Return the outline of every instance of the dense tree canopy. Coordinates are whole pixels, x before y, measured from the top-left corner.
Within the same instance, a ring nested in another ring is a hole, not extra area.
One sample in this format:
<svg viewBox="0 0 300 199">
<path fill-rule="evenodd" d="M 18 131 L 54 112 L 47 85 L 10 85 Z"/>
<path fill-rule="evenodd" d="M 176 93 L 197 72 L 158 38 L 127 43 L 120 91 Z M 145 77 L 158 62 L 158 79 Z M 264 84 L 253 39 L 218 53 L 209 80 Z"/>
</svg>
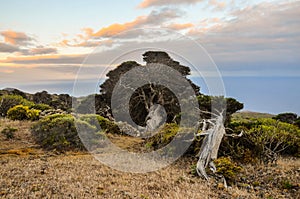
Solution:
<svg viewBox="0 0 300 199">
<path fill-rule="evenodd" d="M 191 72 L 189 67 L 181 65 L 179 62 L 173 60 L 166 52 L 156 51 L 148 51 L 143 54 L 143 59 L 146 63 L 146 65 L 142 65 L 134 61 L 130 61 L 124 62 L 107 74 L 108 79 L 100 86 L 100 96 L 98 100 L 96 98 L 96 112 L 104 116 L 109 113 L 111 115 L 110 104 L 114 88 L 122 76 L 127 72 L 136 67 L 150 67 L 156 63 L 163 64 L 179 72 L 184 79 L 189 83 L 194 91 L 196 96 L 198 96 L 199 105 L 201 110 L 211 111 L 211 106 L 212 100 L 223 99 L 223 103 L 227 103 L 227 116 L 243 108 L 244 105 L 232 98 L 225 99 L 224 97 L 214 98 L 204 95 L 199 92 L 200 88 L 189 79 L 187 77 Z M 172 122 L 180 120 L 180 106 L 175 94 L 166 87 L 162 85 L 147 84 L 136 89 L 130 99 L 129 105 L 131 118 L 134 122 L 141 126 L 145 126 L 146 122 L 146 118 L 149 112 L 150 107 L 154 104 L 159 104 L 163 106 L 167 114 L 167 122 Z M 173 77 L 164 77 L 170 79 L 171 82 Z M 137 75 L 135 78 L 144 78 Z M 158 74 L 161 71 L 157 71 Z"/>
<path fill-rule="evenodd" d="M 278 120 L 279 120 L 279 121 L 288 123 L 293 124 L 297 119 L 297 114 L 293 113 L 281 113 L 272 118 Z"/>
<path fill-rule="evenodd" d="M 141 126 L 145 126 L 146 122 L 146 118 L 152 105 L 156 104 L 160 104 L 165 108 L 167 115 L 167 122 L 170 122 L 174 120 L 176 116 L 180 114 L 180 108 L 178 100 L 175 95 L 175 94 L 166 87 L 162 85 L 146 84 L 136 89 L 130 99 L 130 114 L 134 122 Z M 150 51 L 143 54 L 143 58 L 146 63 L 147 64 L 143 66 L 134 61 L 125 62 L 120 65 L 115 69 L 111 71 L 107 74 L 108 79 L 100 86 L 101 90 L 100 91 L 102 95 L 104 100 L 103 102 L 105 107 L 110 106 L 109 102 L 111 102 L 112 92 L 116 84 L 119 80 L 122 75 L 134 68 L 138 66 L 141 67 L 151 67 L 151 64 L 156 63 L 164 64 L 179 72 L 191 85 L 197 96 L 199 93 L 199 87 L 192 83 L 186 76 L 190 74 L 190 70 L 188 67 L 180 65 L 179 62 L 172 60 L 168 54 L 164 52 L 156 52 Z M 144 78 L 137 75 L 135 78 Z M 166 77 L 168 78 L 172 79 L 172 77 Z M 157 71 L 158 73 L 161 71 Z M 134 79 L 132 80 L 134 83 Z"/>
</svg>

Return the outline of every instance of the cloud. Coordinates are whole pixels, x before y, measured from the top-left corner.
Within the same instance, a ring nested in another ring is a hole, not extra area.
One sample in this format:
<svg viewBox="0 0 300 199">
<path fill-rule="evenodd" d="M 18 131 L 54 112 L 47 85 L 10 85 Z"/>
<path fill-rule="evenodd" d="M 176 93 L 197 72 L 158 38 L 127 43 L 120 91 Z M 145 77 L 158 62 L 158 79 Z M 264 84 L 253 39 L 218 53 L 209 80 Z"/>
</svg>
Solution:
<svg viewBox="0 0 300 199">
<path fill-rule="evenodd" d="M 138 6 L 138 8 L 145 8 L 159 6 L 173 5 L 190 4 L 195 4 L 204 0 L 145 0 L 141 2 Z"/>
<path fill-rule="evenodd" d="M 231 12 L 231 20 L 219 21 L 215 25 L 197 29 L 190 30 L 189 35 L 195 38 L 211 53 L 213 57 L 219 64 L 232 65 L 244 65 L 248 63 L 263 63 L 261 64 L 271 63 L 275 64 L 280 63 L 282 64 L 299 63 L 300 59 L 300 17 L 299 12 L 300 6 L 300 2 L 273 3 L 262 3 L 236 10 Z"/>
<path fill-rule="evenodd" d="M 0 54 L 1 52 L 4 53 L 11 53 L 20 51 L 20 49 L 18 47 L 14 45 L 8 44 L 1 42 L 0 43 Z"/>
<path fill-rule="evenodd" d="M 127 31 L 131 29 L 139 28 L 147 26 L 151 26 L 160 25 L 165 22 L 179 17 L 183 14 L 181 10 L 165 8 L 158 11 L 154 10 L 149 15 L 145 16 L 140 16 L 133 20 L 134 21 L 124 23 L 122 24 L 116 23 L 109 26 L 105 27 L 94 33 L 93 33 L 90 28 L 86 33 L 90 34 L 90 36 L 95 37 L 111 37 L 116 35 L 122 32 Z"/>
<path fill-rule="evenodd" d="M 163 9 L 156 10 L 152 11 L 149 15 L 141 16 L 136 17 L 134 20 L 128 22 L 122 23 L 117 23 L 104 27 L 99 30 L 95 32 L 92 28 L 82 28 L 83 34 L 77 34 L 76 37 L 69 39 L 70 38 L 64 39 L 58 43 L 58 46 L 63 47 L 95 47 L 102 46 L 112 48 L 119 45 L 112 39 L 137 39 L 137 36 L 142 35 L 148 38 L 152 37 L 154 35 L 145 35 L 144 32 L 145 32 L 143 28 L 147 28 L 149 27 L 153 28 L 158 27 L 165 27 L 172 28 L 177 30 L 181 29 L 185 29 L 193 25 L 188 23 L 184 24 L 171 24 L 170 27 L 163 25 L 167 22 L 169 23 L 173 19 L 179 18 L 185 14 L 185 13 L 178 9 L 163 8 Z"/>
<path fill-rule="evenodd" d="M 87 48 L 91 47 L 106 46 L 111 47 L 113 43 L 114 42 L 110 39 L 101 40 L 85 39 L 80 39 L 80 41 L 76 38 L 71 40 L 66 39 L 62 40 L 58 45 L 64 47 L 87 47 Z"/>
<path fill-rule="evenodd" d="M 24 64 L 81 64 L 87 55 L 83 54 L 78 54 L 80 55 L 44 55 L 28 56 L 8 57 L 6 59 L 2 60 L 0 60 L 0 63 L 5 63 Z"/>
<path fill-rule="evenodd" d="M 163 35 L 155 34 L 154 31 L 156 27 L 168 27 L 177 30 L 186 30 L 190 32 L 185 33 L 198 41 L 206 48 L 218 65 L 221 71 L 225 71 L 228 76 L 233 74 L 238 75 L 243 74 L 256 75 L 260 73 L 270 75 L 294 75 L 292 71 L 299 71 L 291 67 L 298 66 L 300 61 L 300 21 L 299 12 L 300 2 L 289 2 L 287 3 L 260 3 L 255 5 L 232 11 L 229 18 L 213 18 L 202 20 L 198 23 L 193 24 L 187 23 L 177 23 L 176 19 L 180 16 L 179 10 L 169 9 L 156 10 L 145 16 L 140 16 L 129 22 L 122 23 L 117 26 L 108 26 L 96 32 L 88 28 L 76 39 L 67 40 L 61 41 L 65 46 L 76 47 L 92 47 L 101 44 L 109 45 L 110 40 L 115 37 L 121 29 L 126 31 L 136 28 L 141 30 L 150 26 L 153 31 L 147 34 L 145 30 L 141 36 L 148 39 L 140 39 L 140 34 L 134 31 L 128 31 L 125 39 L 116 38 L 113 42 L 121 45 L 117 48 L 110 48 L 97 57 L 95 57 L 94 63 L 88 64 L 108 64 L 118 56 L 128 52 L 122 45 L 128 45 L 133 49 L 145 49 L 157 47 L 159 49 L 172 49 L 172 52 L 176 52 L 177 48 L 186 52 L 181 54 L 184 58 L 187 54 L 200 62 L 194 65 L 207 65 L 199 55 L 198 49 L 192 48 L 183 41 L 178 40 L 183 36 L 178 36 L 174 40 L 167 34 Z M 48 64 L 52 66 L 56 64 L 72 64 L 74 65 L 82 63 L 87 54 L 79 55 L 41 55 L 31 56 L 9 57 L 4 60 L 0 60 L 1 65 L 5 64 L 28 65 Z M 55 70 L 62 72 L 63 69 L 56 68 Z M 124 60 L 131 60 L 130 56 Z M 6 43 L 10 47 L 14 46 Z M 160 41 L 165 38 L 164 42 Z M 17 50 L 16 48 L 9 51 Z"/>
<path fill-rule="evenodd" d="M 13 71 L 15 70 L 8 69 L 0 69 L 0 73 L 10 74 L 15 72 Z"/>
<path fill-rule="evenodd" d="M 10 30 L 8 30 L 0 32 L 0 34 L 4 37 L 4 41 L 7 43 L 14 45 L 28 45 L 32 40 L 33 42 L 33 38 L 22 32 L 18 32 Z"/>
<path fill-rule="evenodd" d="M 119 33 L 133 28 L 141 23 L 144 19 L 143 17 L 140 17 L 135 20 L 134 21 L 122 24 L 118 24 L 118 23 L 110 25 L 111 26 L 105 27 L 101 29 L 97 32 L 92 35 L 92 36 L 97 37 L 110 37 L 115 35 Z"/>
<path fill-rule="evenodd" d="M 211 23 L 217 23 L 221 22 L 221 19 L 217 17 L 213 17 L 215 18 L 211 18 L 207 20 Z"/>
<path fill-rule="evenodd" d="M 23 49 L 25 48 L 20 48 L 17 46 L 1 42 L 0 43 L 0 53 L 19 53 L 19 55 L 32 55 L 49 54 L 53 54 L 57 53 L 57 49 L 55 48 L 49 48 L 42 46 L 38 46 L 33 48 L 29 48 Z"/>
<path fill-rule="evenodd" d="M 8 53 L 16 53 L 19 55 L 33 55 L 48 54 L 52 54 L 57 53 L 57 49 L 56 48 L 46 47 L 42 45 L 36 45 L 36 42 L 33 43 L 34 40 L 35 39 L 22 32 L 18 32 L 10 30 L 6 30 L 1 32 L 0 33 L 4 38 L 4 42 L 0 42 L 0 54 L 1 52 Z"/>
<path fill-rule="evenodd" d="M 111 46 L 112 42 L 112 40 L 108 40 L 104 41 L 84 41 L 80 43 L 74 44 L 69 44 L 68 42 L 68 46 L 75 47 L 96 47 L 101 45 L 110 46 Z"/>
<path fill-rule="evenodd" d="M 40 46 L 36 48 L 33 48 L 29 50 L 30 54 L 35 54 L 33 55 L 40 54 L 53 54 L 57 53 L 57 49 L 55 48 L 49 48 L 41 46 Z"/>
<path fill-rule="evenodd" d="M 210 4 L 212 6 L 214 10 L 223 10 L 226 6 L 226 2 L 224 1 L 210 0 L 209 2 L 209 6 Z"/>
<path fill-rule="evenodd" d="M 60 46 L 69 46 L 70 45 L 69 42 L 71 42 L 67 39 L 65 39 L 61 41 L 57 44 Z"/>
<path fill-rule="evenodd" d="M 92 28 L 83 28 L 82 30 L 84 31 L 86 35 L 92 35 L 94 31 L 93 30 Z"/>
<path fill-rule="evenodd" d="M 166 27 L 171 29 L 178 30 L 182 30 L 194 27 L 194 24 L 190 23 L 181 23 L 183 24 L 177 23 L 173 23 L 166 26 Z"/>
<path fill-rule="evenodd" d="M 82 28 L 83 34 L 78 34 L 73 38 L 68 38 L 64 39 L 58 43 L 58 46 L 65 47 L 95 47 L 102 46 L 111 48 L 118 44 L 115 41 L 115 39 L 137 39 L 137 36 L 142 35 L 147 38 L 152 36 L 150 35 L 145 35 L 144 32 L 145 32 L 143 28 L 153 28 L 166 27 L 170 28 L 178 30 L 182 29 L 186 29 L 193 25 L 188 23 L 184 24 L 172 24 L 168 27 L 168 25 L 164 25 L 172 20 L 181 17 L 186 13 L 178 9 L 164 8 L 163 9 L 155 10 L 151 12 L 147 15 L 137 17 L 133 20 L 128 22 L 122 23 L 117 23 L 104 27 L 97 31 L 95 31 L 91 28 Z"/>
</svg>

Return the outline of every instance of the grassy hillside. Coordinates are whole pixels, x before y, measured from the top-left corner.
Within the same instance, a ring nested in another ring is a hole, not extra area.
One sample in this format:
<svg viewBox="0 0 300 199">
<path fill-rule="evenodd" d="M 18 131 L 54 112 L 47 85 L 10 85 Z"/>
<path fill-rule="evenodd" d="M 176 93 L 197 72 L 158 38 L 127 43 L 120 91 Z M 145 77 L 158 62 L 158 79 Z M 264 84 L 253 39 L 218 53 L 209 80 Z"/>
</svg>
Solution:
<svg viewBox="0 0 300 199">
<path fill-rule="evenodd" d="M 252 118 L 256 119 L 263 118 L 271 118 L 275 116 L 275 115 L 267 113 L 263 113 L 248 111 L 243 111 L 239 112 L 232 114 L 232 118 L 237 120 L 240 119 L 247 119 Z"/>
<path fill-rule="evenodd" d="M 95 160 L 89 153 L 72 151 L 59 153 L 55 150 L 51 151 L 46 151 L 36 145 L 30 132 L 30 128 L 33 122 L 27 121 L 13 121 L 6 119 L 0 119 L 0 131 L 8 127 L 17 129 L 14 133 L 14 138 L 9 140 L 2 134 L 0 134 L 0 176 L 0 197 L 7 198 L 17 198 L 24 196 L 31 198 L 138 198 L 142 199 L 151 198 L 210 198 L 297 198 L 299 189 L 299 171 L 300 163 L 299 159 L 291 158 L 283 158 L 279 159 L 278 164 L 272 166 L 244 164 L 242 172 L 238 175 L 238 181 L 230 186 L 231 187 L 225 190 L 221 180 L 211 178 L 208 182 L 198 176 L 193 174 L 192 166 L 197 162 L 197 157 L 183 157 L 171 165 L 161 170 L 154 172 L 142 174 L 129 173 L 117 171 L 106 166 Z M 117 145 L 130 151 L 136 151 L 136 146 L 144 140 L 125 136 L 110 134 L 110 139 Z"/>
<path fill-rule="evenodd" d="M 135 153 L 145 153 L 154 151 L 167 145 L 177 135 L 179 127 L 176 123 L 165 124 L 152 138 L 133 137 L 126 135 L 120 126 L 113 121 L 98 115 L 86 114 L 73 115 L 68 113 L 70 110 L 70 96 L 64 95 L 51 95 L 46 92 L 42 92 L 34 94 L 25 94 L 13 89 L 2 91 L 2 110 L 6 110 L 9 104 L 11 106 L 4 118 L 0 118 L 0 197 L 7 198 L 18 198 L 22 196 L 32 198 L 174 198 L 298 198 L 300 176 L 299 171 L 300 163 L 299 158 L 300 130 L 297 126 L 272 119 L 272 114 L 245 111 L 233 114 L 228 130 L 232 134 L 239 134 L 243 131 L 243 136 L 238 138 L 224 137 L 219 150 L 218 159 L 214 160 L 217 168 L 217 175 L 207 171 L 210 177 L 208 182 L 198 176 L 195 169 L 198 159 L 196 155 L 201 147 L 202 139 L 195 139 L 184 156 L 172 164 L 161 170 L 149 173 L 139 174 L 120 172 L 106 166 L 95 160 L 85 149 L 76 129 L 84 129 L 83 136 L 94 144 L 89 151 L 97 151 L 103 149 L 102 139 L 105 135 L 114 145 L 127 151 Z M 38 116 L 36 120 L 30 119 L 32 115 L 30 110 L 38 110 Z M 229 188 L 225 188 L 220 174 L 224 176 L 228 182 Z M 69 107 L 64 111 L 59 107 Z M 123 128 L 130 128 L 123 124 Z M 177 146 L 171 149 L 176 150 Z"/>
</svg>

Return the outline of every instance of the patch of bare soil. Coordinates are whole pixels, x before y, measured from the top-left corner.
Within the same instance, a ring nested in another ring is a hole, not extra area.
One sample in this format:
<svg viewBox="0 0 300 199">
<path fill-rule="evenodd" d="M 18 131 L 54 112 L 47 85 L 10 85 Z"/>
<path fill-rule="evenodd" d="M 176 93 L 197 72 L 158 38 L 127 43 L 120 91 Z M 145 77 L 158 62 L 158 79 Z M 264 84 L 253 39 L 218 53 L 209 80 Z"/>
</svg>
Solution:
<svg viewBox="0 0 300 199">
<path fill-rule="evenodd" d="M 143 199 L 148 198 L 170 198 L 174 199 L 191 198 L 199 199 L 212 198 L 236 198 L 240 199 L 253 198 L 299 198 L 299 184 L 300 180 L 299 173 L 300 164 L 299 159 L 281 159 L 277 166 L 272 166 L 265 167 L 261 166 L 245 165 L 243 173 L 241 173 L 239 182 L 226 189 L 221 184 L 212 179 L 208 182 L 196 176 L 190 175 L 191 167 L 197 160 L 194 158 L 183 157 L 171 165 L 158 171 L 143 174 L 129 173 L 114 170 L 98 162 L 94 157 L 87 153 L 82 153 L 71 152 L 63 154 L 58 154 L 55 152 L 44 151 L 35 145 L 30 133 L 30 122 L 17 122 L 0 120 L 0 131 L 8 125 L 15 126 L 18 130 L 14 139 L 8 140 L 2 135 L 0 135 L 0 198 L 139 198 Z M 140 148 L 143 143 L 138 139 L 130 139 L 129 137 L 115 136 L 110 137 L 117 146 L 134 151 Z"/>
</svg>

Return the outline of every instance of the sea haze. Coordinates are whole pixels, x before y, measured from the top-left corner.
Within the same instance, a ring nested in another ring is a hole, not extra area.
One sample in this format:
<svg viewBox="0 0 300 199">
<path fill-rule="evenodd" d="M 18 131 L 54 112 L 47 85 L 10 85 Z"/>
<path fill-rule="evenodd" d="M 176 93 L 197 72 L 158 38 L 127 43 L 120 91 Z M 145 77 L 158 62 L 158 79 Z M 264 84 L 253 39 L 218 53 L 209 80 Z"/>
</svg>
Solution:
<svg viewBox="0 0 300 199">
<path fill-rule="evenodd" d="M 300 77 L 223 77 L 224 86 L 225 88 L 226 96 L 235 98 L 244 104 L 244 110 L 248 110 L 260 112 L 265 112 L 275 114 L 283 112 L 292 112 L 300 114 L 300 86 Z M 209 93 L 207 88 L 204 83 L 203 79 L 199 78 L 192 78 L 192 80 L 201 86 L 201 92 L 205 93 Z"/>
<path fill-rule="evenodd" d="M 298 77 L 223 77 L 226 96 L 235 98 L 244 104 L 244 110 L 270 113 L 275 114 L 286 112 L 293 112 L 300 115 L 300 78 Z M 50 93 L 64 93 L 73 94 L 73 81 L 58 81 L 54 82 L 48 82 L 36 84 L 23 84 L 5 85 L 1 88 L 10 87 L 17 88 L 26 92 L 34 93 L 39 91 L 46 90 Z M 83 96 L 94 93 L 90 91 L 99 91 L 98 87 L 101 82 L 97 83 L 94 79 L 94 81 L 87 81 L 83 82 L 81 88 L 76 92 L 76 96 Z M 201 93 L 209 94 L 207 87 L 202 78 L 192 77 L 191 80 L 201 87 Z"/>
</svg>

